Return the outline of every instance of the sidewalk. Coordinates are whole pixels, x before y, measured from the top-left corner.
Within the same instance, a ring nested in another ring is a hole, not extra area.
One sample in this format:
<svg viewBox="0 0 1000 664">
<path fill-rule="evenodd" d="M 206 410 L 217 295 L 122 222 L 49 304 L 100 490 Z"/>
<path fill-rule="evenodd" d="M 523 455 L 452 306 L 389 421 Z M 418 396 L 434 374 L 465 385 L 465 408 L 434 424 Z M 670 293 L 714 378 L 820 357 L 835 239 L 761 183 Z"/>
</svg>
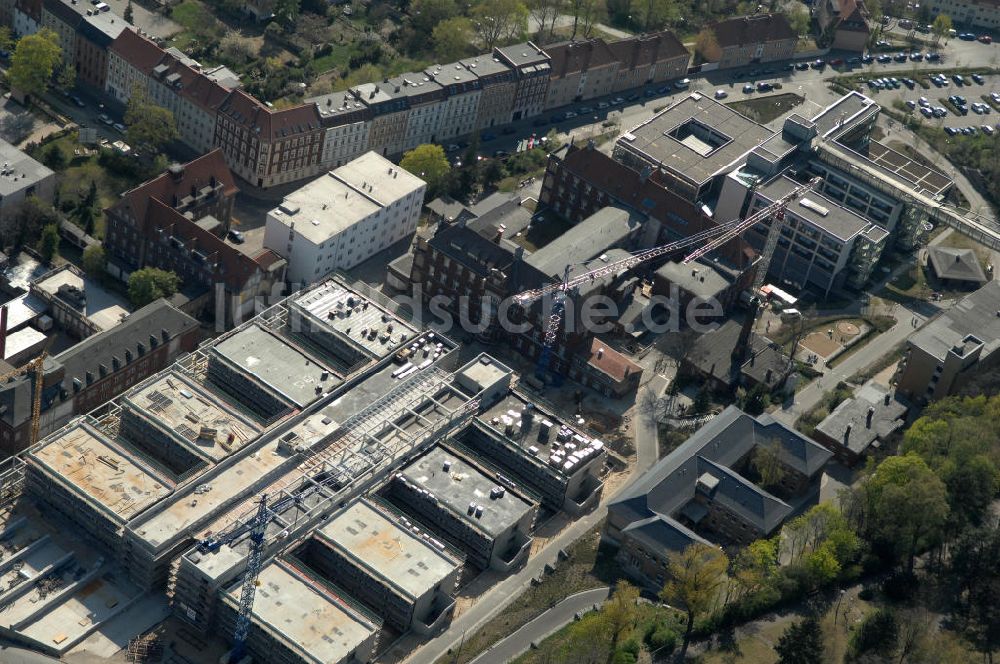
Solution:
<svg viewBox="0 0 1000 664">
<path fill-rule="evenodd" d="M 607 599 L 610 590 L 607 586 L 572 595 L 531 621 L 472 660 L 471 664 L 502 664 L 511 661 L 529 649 L 532 643 L 538 643 L 571 622 L 574 618 L 577 612 L 589 610 L 594 604 L 601 604 Z"/>
</svg>

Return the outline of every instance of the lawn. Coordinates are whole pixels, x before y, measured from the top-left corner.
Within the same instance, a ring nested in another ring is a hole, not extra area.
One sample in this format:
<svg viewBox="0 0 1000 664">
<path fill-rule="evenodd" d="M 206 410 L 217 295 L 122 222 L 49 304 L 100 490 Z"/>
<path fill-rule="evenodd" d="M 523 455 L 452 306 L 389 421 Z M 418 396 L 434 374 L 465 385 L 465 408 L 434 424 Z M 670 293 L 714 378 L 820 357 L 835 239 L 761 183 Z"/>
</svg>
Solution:
<svg viewBox="0 0 1000 664">
<path fill-rule="evenodd" d="M 99 239 L 104 237 L 105 222 L 103 210 L 117 201 L 121 193 L 130 189 L 143 180 L 139 175 L 129 178 L 110 172 L 101 165 L 96 154 L 86 157 L 77 157 L 73 151 L 83 149 L 77 141 L 77 135 L 73 133 L 36 148 L 32 156 L 39 159 L 55 144 L 63 153 L 67 167 L 57 172 L 58 191 L 60 204 L 67 208 L 86 196 L 89 191 L 91 182 L 97 183 L 97 206 L 99 210 L 95 223 L 94 235 Z M 74 216 L 67 211 L 67 216 L 71 221 L 75 221 Z"/>
<path fill-rule="evenodd" d="M 760 123 L 765 124 L 781 116 L 802 103 L 805 97 L 792 93 L 784 93 L 782 94 L 772 95 L 732 102 L 726 104 L 732 109 Z"/>
<path fill-rule="evenodd" d="M 221 37 L 225 30 L 224 26 L 200 0 L 185 0 L 173 8 L 169 17 L 184 28 L 171 39 L 172 45 L 184 51 L 189 50 L 198 45 L 204 45 L 208 42 Z"/>
<path fill-rule="evenodd" d="M 932 291 L 927 281 L 924 267 L 914 263 L 888 283 L 882 291 L 878 293 L 881 297 L 895 301 L 905 303 L 915 300 L 927 300 Z"/>
<path fill-rule="evenodd" d="M 332 50 L 327 54 L 317 58 L 313 61 L 313 65 L 318 75 L 339 68 L 343 65 L 346 65 L 349 59 L 351 50 L 351 44 L 332 44 Z"/>
<path fill-rule="evenodd" d="M 603 522 L 567 548 L 568 558 L 559 562 L 554 571 L 543 577 L 542 583 L 530 587 L 507 607 L 498 617 L 490 621 L 476 632 L 467 635 L 459 652 L 447 654 L 439 659 L 437 664 L 466 664 L 483 651 L 570 595 L 589 589 L 611 585 L 618 577 L 618 568 L 608 550 L 600 545 L 600 532 L 603 527 Z"/>
</svg>

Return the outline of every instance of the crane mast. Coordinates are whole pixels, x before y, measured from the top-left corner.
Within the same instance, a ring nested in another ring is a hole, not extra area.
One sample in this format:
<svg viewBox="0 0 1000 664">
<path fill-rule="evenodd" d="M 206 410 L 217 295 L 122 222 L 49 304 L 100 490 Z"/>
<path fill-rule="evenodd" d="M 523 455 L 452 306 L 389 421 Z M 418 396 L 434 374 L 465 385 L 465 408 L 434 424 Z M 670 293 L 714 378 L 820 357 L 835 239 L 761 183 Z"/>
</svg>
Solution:
<svg viewBox="0 0 1000 664">
<path fill-rule="evenodd" d="M 647 262 L 682 249 L 697 247 L 681 261 L 686 264 L 704 256 L 725 244 L 756 224 L 772 218 L 770 226 L 751 289 L 752 308 L 751 315 L 756 316 L 756 303 L 784 224 L 785 209 L 803 193 L 813 190 L 821 180 L 818 176 L 796 187 L 767 206 L 745 218 L 729 221 L 673 242 L 636 252 L 625 258 L 576 275 L 570 275 L 571 269 L 567 265 L 562 281 L 522 292 L 514 296 L 515 301 L 523 307 L 548 295 L 554 296 L 553 306 L 546 324 L 543 347 L 536 370 L 536 377 L 543 379 L 549 365 L 565 309 L 565 299 L 570 291 L 579 286 L 607 276 L 620 274 Z"/>
</svg>

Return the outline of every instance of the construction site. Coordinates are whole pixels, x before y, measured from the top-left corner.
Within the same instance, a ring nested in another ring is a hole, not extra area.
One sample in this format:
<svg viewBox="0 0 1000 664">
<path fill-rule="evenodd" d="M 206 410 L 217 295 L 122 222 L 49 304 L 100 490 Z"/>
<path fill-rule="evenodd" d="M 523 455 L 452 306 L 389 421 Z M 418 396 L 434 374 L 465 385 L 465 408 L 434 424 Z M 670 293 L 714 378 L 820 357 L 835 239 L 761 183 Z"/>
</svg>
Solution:
<svg viewBox="0 0 1000 664">
<path fill-rule="evenodd" d="M 229 661 L 337 663 L 369 661 L 406 633 L 432 637 L 450 622 L 459 588 L 486 568 L 510 571 L 527 557 L 538 517 L 565 508 L 575 514 L 598 500 L 608 457 L 602 442 L 535 405 L 518 387 L 518 376 L 491 356 L 466 352 L 439 332 L 420 329 L 381 295 L 336 277 L 285 299 L 244 324 L 210 341 L 88 414 L 74 419 L 5 464 L 0 475 L 0 636 L 40 652 L 61 657 L 137 607 L 157 603 L 194 638 L 228 653 Z M 140 637 L 157 625 L 134 618 L 135 653 L 164 654 L 164 646 Z"/>
</svg>

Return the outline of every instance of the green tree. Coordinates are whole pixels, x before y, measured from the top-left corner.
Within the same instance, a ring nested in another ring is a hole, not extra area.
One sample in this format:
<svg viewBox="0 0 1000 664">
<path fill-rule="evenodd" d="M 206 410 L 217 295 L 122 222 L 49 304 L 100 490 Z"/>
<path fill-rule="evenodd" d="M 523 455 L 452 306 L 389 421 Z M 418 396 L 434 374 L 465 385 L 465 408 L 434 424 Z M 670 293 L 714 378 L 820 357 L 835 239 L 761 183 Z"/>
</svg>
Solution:
<svg viewBox="0 0 1000 664">
<path fill-rule="evenodd" d="M 707 384 L 708 383 L 704 383 L 697 393 L 692 406 L 695 413 L 700 414 L 707 413 L 711 407 L 711 394 Z"/>
<path fill-rule="evenodd" d="M 178 134 L 173 114 L 167 109 L 152 102 L 142 88 L 136 86 L 128 102 L 124 119 L 127 129 L 127 137 L 130 143 L 137 147 L 149 149 L 157 152 L 169 143 L 178 138 Z"/>
<path fill-rule="evenodd" d="M 472 23 L 467 17 L 455 17 L 444 21 L 434 28 L 432 34 L 435 55 L 438 60 L 444 62 L 452 62 L 469 55 L 474 31 Z"/>
<path fill-rule="evenodd" d="M 848 517 L 857 525 L 860 533 L 884 554 L 905 563 L 908 571 L 912 572 L 916 553 L 940 542 L 949 511 L 945 486 L 921 458 L 913 454 L 886 458 L 854 491 L 845 494 Z"/>
<path fill-rule="evenodd" d="M 9 52 L 12 50 L 14 43 L 10 26 L 4 25 L 0 25 L 0 49 Z"/>
<path fill-rule="evenodd" d="M 964 636 L 981 652 L 989 656 L 1000 647 L 1000 604 L 997 600 L 1000 595 L 1000 526 L 994 521 L 991 525 L 966 530 L 951 546 L 951 555 L 946 573 L 948 579 L 957 591 L 954 612 L 954 618 Z"/>
<path fill-rule="evenodd" d="M 953 27 L 951 17 L 945 14 L 938 14 L 935 18 L 932 24 L 932 31 L 935 36 L 935 41 L 938 42 L 946 36 L 950 34 L 950 31 Z"/>
<path fill-rule="evenodd" d="M 440 145 L 432 144 L 422 144 L 404 154 L 400 162 L 401 167 L 424 180 L 428 185 L 428 190 L 435 190 L 450 170 L 450 164 L 446 158 L 444 150 Z"/>
<path fill-rule="evenodd" d="M 761 539 L 753 542 L 739 552 L 733 561 L 730 572 L 733 581 L 730 585 L 731 596 L 733 600 L 739 601 L 747 597 L 764 592 L 775 593 L 774 583 L 778 575 L 778 544 L 776 539 Z"/>
<path fill-rule="evenodd" d="M 824 653 L 822 629 L 818 621 L 815 617 L 810 616 L 786 628 L 774 648 L 779 656 L 778 664 L 815 664 L 822 661 Z"/>
<path fill-rule="evenodd" d="M 626 581 L 619 582 L 610 598 L 603 606 L 601 610 L 602 625 L 606 632 L 606 637 L 610 645 L 612 652 L 616 651 L 621 643 L 625 641 L 635 626 L 637 604 L 640 594 L 639 589 Z"/>
<path fill-rule="evenodd" d="M 786 476 L 787 472 L 780 455 L 781 449 L 779 440 L 769 440 L 755 446 L 751 461 L 751 466 L 758 476 L 763 487 L 769 491 L 779 486 Z"/>
<path fill-rule="evenodd" d="M 452 18 L 459 16 L 459 10 L 455 0 L 414 0 L 410 6 L 411 23 L 418 37 L 424 39 L 431 34 L 435 27 Z"/>
<path fill-rule="evenodd" d="M 169 297 L 177 291 L 180 285 L 180 279 L 175 273 L 152 267 L 146 267 L 131 273 L 128 282 L 128 292 L 131 303 L 136 307 L 142 307 L 159 298 Z"/>
<path fill-rule="evenodd" d="M 727 581 L 728 558 L 722 550 L 705 544 L 695 543 L 680 552 L 669 553 L 668 572 L 669 579 L 660 594 L 663 600 L 671 604 L 682 606 L 688 616 L 678 661 L 684 661 L 696 619 L 711 610 L 718 600 L 720 592 Z"/>
<path fill-rule="evenodd" d="M 43 163 L 49 168 L 54 171 L 62 171 L 66 166 L 67 160 L 64 153 L 58 144 L 53 143 L 46 148 L 43 152 L 42 159 Z"/>
<path fill-rule="evenodd" d="M 786 12 L 786 17 L 791 27 L 797 35 L 802 36 L 806 35 L 810 32 L 811 22 L 811 18 L 808 10 L 803 5 L 796 3 L 791 10 Z"/>
<path fill-rule="evenodd" d="M 134 13 L 133 10 L 132 0 L 129 0 L 123 13 L 123 17 L 126 22 L 130 24 L 133 24 Z"/>
<path fill-rule="evenodd" d="M 294 26 L 300 14 L 301 4 L 301 0 L 276 0 L 273 10 L 275 20 L 286 26 Z"/>
<path fill-rule="evenodd" d="M 484 50 L 491 51 L 495 46 L 519 39 L 523 36 L 527 28 L 528 10 L 525 4 L 519 0 L 482 0 L 472 10 L 470 15 L 477 35 Z"/>
<path fill-rule="evenodd" d="M 56 80 L 56 84 L 57 88 L 63 91 L 67 91 L 73 88 L 76 83 L 76 71 L 75 67 L 69 64 L 64 64 L 59 68 Z"/>
<path fill-rule="evenodd" d="M 898 624 L 892 610 L 878 608 L 867 614 L 858 628 L 851 636 L 850 651 L 855 658 L 868 654 L 872 654 L 884 657 L 892 656 L 896 649 L 899 631 Z"/>
<path fill-rule="evenodd" d="M 106 255 L 103 246 L 99 244 L 94 244 L 89 246 L 83 251 L 82 262 L 85 271 L 94 276 L 100 275 L 104 272 L 106 264 Z"/>
<path fill-rule="evenodd" d="M 60 238 L 58 225 L 53 223 L 43 227 L 37 249 L 40 255 L 45 262 L 50 263 L 59 255 L 59 248 Z"/>
<path fill-rule="evenodd" d="M 11 65 L 8 71 L 8 79 L 12 87 L 26 94 L 39 95 L 45 92 L 62 57 L 58 37 L 55 32 L 48 28 L 44 28 L 35 34 L 25 36 L 19 40 L 11 60 Z"/>
</svg>

